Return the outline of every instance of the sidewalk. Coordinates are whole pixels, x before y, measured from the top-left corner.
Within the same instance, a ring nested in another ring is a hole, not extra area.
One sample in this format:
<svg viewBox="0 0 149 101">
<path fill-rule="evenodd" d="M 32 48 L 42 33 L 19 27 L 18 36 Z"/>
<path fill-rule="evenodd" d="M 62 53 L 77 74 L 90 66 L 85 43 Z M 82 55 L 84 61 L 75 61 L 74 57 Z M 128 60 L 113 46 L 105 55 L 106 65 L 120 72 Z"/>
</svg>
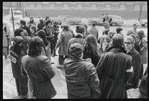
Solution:
<svg viewBox="0 0 149 101">
<path fill-rule="evenodd" d="M 17 95 L 15 82 L 13 77 L 11 68 L 10 61 L 9 59 L 5 60 L 7 59 L 3 59 L 3 98 L 6 99 L 12 99 L 16 97 Z M 56 75 L 52 80 L 52 81 L 55 86 L 57 93 L 57 95 L 53 98 L 51 99 L 67 99 L 67 90 L 66 83 L 63 70 L 58 70 L 60 69 L 55 68 L 56 73 Z M 138 89 L 131 89 L 127 91 L 128 97 L 128 99 L 137 98 L 139 94 Z M 54 62 L 58 62 L 56 61 L 57 57 L 52 57 L 52 59 Z M 56 64 L 52 65 L 55 67 L 56 66 Z"/>
<path fill-rule="evenodd" d="M 9 59 L 4 59 L 4 56 L 3 59 L 3 99 L 14 99 L 17 95 L 16 87 L 15 82 L 15 80 L 12 74 L 12 69 L 11 64 Z M 65 79 L 63 71 L 60 71 L 62 70 L 56 68 L 57 63 L 56 65 L 56 63 L 54 65 L 53 63 L 54 70 L 55 68 L 56 75 L 52 80 L 54 86 L 55 84 L 55 88 L 57 92 L 57 95 L 53 98 L 51 99 L 67 99 L 67 92 Z M 55 62 L 56 62 L 56 60 L 57 57 L 52 57 L 52 59 L 51 60 Z"/>
</svg>

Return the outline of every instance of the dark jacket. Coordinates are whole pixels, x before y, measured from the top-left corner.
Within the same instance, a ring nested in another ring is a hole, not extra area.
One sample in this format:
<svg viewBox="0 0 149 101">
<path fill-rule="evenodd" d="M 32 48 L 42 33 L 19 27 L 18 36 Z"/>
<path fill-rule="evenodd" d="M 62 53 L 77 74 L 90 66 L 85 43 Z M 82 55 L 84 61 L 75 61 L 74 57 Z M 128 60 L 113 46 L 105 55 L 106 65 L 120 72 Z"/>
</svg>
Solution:
<svg viewBox="0 0 149 101">
<path fill-rule="evenodd" d="M 97 64 L 100 58 L 100 57 L 97 53 L 93 54 L 94 53 L 87 51 L 89 52 L 85 51 L 88 49 L 84 48 L 83 55 L 84 60 L 85 59 L 90 58 L 92 63 L 93 63 L 96 68 L 96 66 Z"/>
<path fill-rule="evenodd" d="M 45 31 L 47 40 L 52 43 L 51 41 L 55 40 L 54 39 L 54 34 L 53 33 L 54 31 L 52 27 L 48 27 L 46 26 L 42 29 Z"/>
<path fill-rule="evenodd" d="M 125 98 L 126 96 L 126 89 L 125 91 L 126 84 L 128 80 L 132 75 L 132 71 L 128 70 L 131 68 L 132 59 L 131 56 L 127 55 L 124 50 L 123 48 L 117 48 L 111 47 L 108 51 L 108 52 L 101 56 L 101 57 L 96 67 L 98 76 L 101 81 L 100 87 L 101 91 L 101 98 Z"/>
<path fill-rule="evenodd" d="M 38 30 L 37 28 L 38 31 L 43 29 L 45 25 L 43 24 L 45 23 L 39 23 L 37 26 Z"/>
<path fill-rule="evenodd" d="M 82 36 L 78 34 L 79 35 L 77 35 L 73 38 L 72 38 L 68 41 L 68 45 L 67 50 L 67 52 L 71 44 L 76 43 L 80 43 L 82 46 L 84 41 L 85 40 Z"/>
<path fill-rule="evenodd" d="M 46 26 L 42 29 L 45 31 L 46 35 L 47 36 L 51 36 L 53 33 L 53 28 L 52 27 L 48 27 Z"/>
<path fill-rule="evenodd" d="M 28 46 L 30 39 L 30 37 L 28 36 L 24 36 L 24 38 L 22 43 L 23 49 L 24 54 L 25 53 L 26 56 L 27 52 L 27 51 L 29 47 Z"/>
<path fill-rule="evenodd" d="M 58 34 L 59 28 L 59 26 L 58 25 L 54 25 L 52 26 L 53 28 L 54 40 L 57 41 L 58 37 L 58 36 L 59 32 Z"/>
<path fill-rule="evenodd" d="M 141 54 L 141 50 L 138 42 L 137 41 L 134 45 L 135 49 Z"/>
<path fill-rule="evenodd" d="M 64 65 L 65 73 L 67 86 L 68 94 L 68 99 L 84 99 L 99 98 L 100 94 L 99 85 L 99 80 L 97 75 L 96 72 L 95 66 L 91 63 L 83 59 L 67 58 L 66 60 L 65 58 Z"/>
<path fill-rule="evenodd" d="M 110 47 L 110 45 L 107 45 L 105 49 L 105 51 L 103 51 L 102 46 L 101 48 L 101 44 L 100 47 L 98 51 L 98 55 L 100 56 L 106 52 L 107 52 L 107 51 Z"/>
<path fill-rule="evenodd" d="M 48 98 L 53 98 L 51 97 L 55 96 L 56 92 L 52 84 L 51 80 L 55 75 L 55 73 L 47 56 L 41 55 L 40 55 L 36 57 L 31 57 L 27 55 L 25 55 L 22 59 L 22 74 L 27 75 L 28 75 L 29 79 L 29 93 L 30 93 L 35 97 L 38 99 L 45 98 L 43 99 Z"/>
<path fill-rule="evenodd" d="M 129 81 L 129 83 L 130 89 L 131 87 L 135 89 L 136 88 L 138 87 L 139 79 L 139 75 L 141 68 L 141 57 L 138 51 L 136 51 L 135 47 L 131 52 L 127 53 L 132 57 L 132 66 L 134 71 L 134 75 Z"/>
<path fill-rule="evenodd" d="M 26 30 L 29 36 L 31 35 L 30 28 L 25 25 L 24 27 L 20 27 L 25 30 Z"/>
<path fill-rule="evenodd" d="M 21 61 L 22 57 L 26 54 L 22 51 L 22 47 L 18 47 L 16 50 L 21 52 L 17 52 L 19 53 L 13 51 L 14 46 L 13 45 L 10 49 L 10 56 L 9 56 L 11 61 L 12 71 L 13 77 L 17 79 L 24 79 L 28 77 L 26 76 L 22 76 L 21 73 Z"/>
<path fill-rule="evenodd" d="M 142 95 L 146 97 L 144 98 L 148 98 L 148 74 L 144 75 L 144 76 L 141 81 L 139 88 L 139 90 L 141 94 Z M 142 98 L 144 97 L 139 97 Z"/>
</svg>

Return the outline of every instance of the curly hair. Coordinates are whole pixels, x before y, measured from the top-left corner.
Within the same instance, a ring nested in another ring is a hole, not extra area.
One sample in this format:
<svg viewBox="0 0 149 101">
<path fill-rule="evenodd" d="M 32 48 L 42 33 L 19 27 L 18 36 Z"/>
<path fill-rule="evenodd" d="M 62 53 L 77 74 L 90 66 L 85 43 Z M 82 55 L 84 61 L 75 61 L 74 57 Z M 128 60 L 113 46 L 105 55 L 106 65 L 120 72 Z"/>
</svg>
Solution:
<svg viewBox="0 0 149 101">
<path fill-rule="evenodd" d="M 97 46 L 96 37 L 95 39 L 94 35 L 90 34 L 85 38 L 84 44 L 83 42 L 83 46 L 84 50 L 83 48 L 85 54 L 89 54 L 87 55 L 92 54 L 96 54 L 97 52 Z"/>
</svg>

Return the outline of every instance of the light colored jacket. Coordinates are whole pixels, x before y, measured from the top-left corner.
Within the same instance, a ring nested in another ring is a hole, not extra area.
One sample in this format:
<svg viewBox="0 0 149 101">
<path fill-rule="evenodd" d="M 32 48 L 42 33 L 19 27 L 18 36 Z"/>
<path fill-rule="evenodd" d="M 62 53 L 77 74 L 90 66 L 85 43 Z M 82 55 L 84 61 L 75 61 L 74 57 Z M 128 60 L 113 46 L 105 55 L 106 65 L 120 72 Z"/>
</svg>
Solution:
<svg viewBox="0 0 149 101">
<path fill-rule="evenodd" d="M 73 36 L 73 34 L 69 31 L 63 31 L 60 35 L 60 39 L 59 37 L 58 41 L 56 45 L 56 48 L 60 47 L 59 48 L 59 55 L 68 55 L 67 47 L 68 43 L 68 42 Z"/>
</svg>

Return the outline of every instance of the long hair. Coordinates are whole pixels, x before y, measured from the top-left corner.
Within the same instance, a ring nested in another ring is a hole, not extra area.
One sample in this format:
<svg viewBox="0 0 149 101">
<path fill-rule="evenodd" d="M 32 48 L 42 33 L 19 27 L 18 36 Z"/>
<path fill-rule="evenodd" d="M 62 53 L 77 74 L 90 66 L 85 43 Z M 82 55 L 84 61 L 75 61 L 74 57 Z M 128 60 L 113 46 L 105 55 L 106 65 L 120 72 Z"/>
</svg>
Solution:
<svg viewBox="0 0 149 101">
<path fill-rule="evenodd" d="M 36 36 L 36 37 L 31 38 L 29 45 L 29 51 L 28 55 L 32 57 L 37 56 L 39 56 L 40 55 L 42 51 L 43 43 L 42 39 L 40 37 Z"/>
<path fill-rule="evenodd" d="M 84 50 L 83 48 L 84 52 L 84 53 L 89 54 L 91 53 L 96 54 L 97 52 L 97 46 L 96 37 L 95 39 L 94 35 L 90 34 L 85 38 L 85 42 L 83 44 Z"/>
<path fill-rule="evenodd" d="M 48 40 L 46 38 L 46 34 L 44 30 L 39 30 L 37 33 L 38 36 L 43 40 L 43 44 L 46 46 L 49 44 Z"/>
<path fill-rule="evenodd" d="M 105 35 L 102 35 L 99 40 L 99 44 L 100 42 L 101 46 L 104 40 L 105 38 L 109 44 L 110 42 L 110 40 L 109 36 Z"/>
</svg>

